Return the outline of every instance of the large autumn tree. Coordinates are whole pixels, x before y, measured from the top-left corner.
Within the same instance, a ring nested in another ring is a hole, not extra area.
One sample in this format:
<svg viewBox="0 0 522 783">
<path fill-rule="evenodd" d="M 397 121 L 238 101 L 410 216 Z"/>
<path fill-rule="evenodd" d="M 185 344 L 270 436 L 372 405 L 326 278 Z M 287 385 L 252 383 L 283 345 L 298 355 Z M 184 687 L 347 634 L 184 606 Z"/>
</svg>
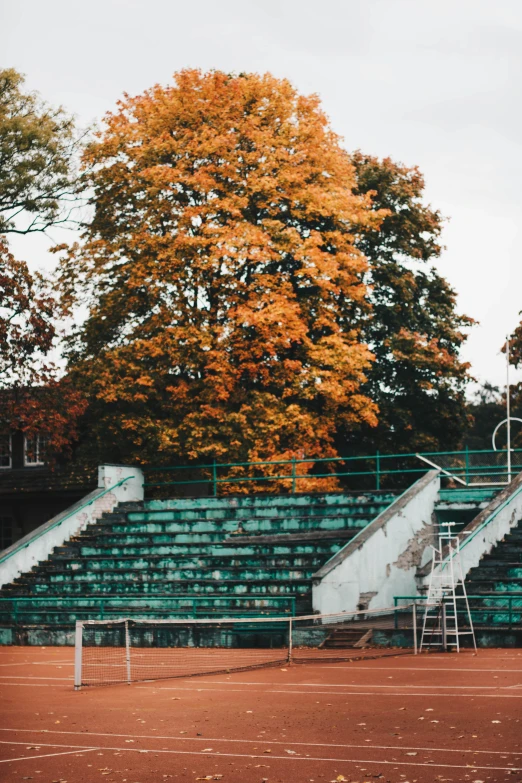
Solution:
<svg viewBox="0 0 522 783">
<path fill-rule="evenodd" d="M 250 460 L 333 455 L 336 430 L 341 424 L 348 430 L 359 423 L 375 426 L 377 409 L 369 396 L 360 392 L 371 362 L 371 353 L 361 340 L 360 325 L 367 306 L 366 261 L 354 235 L 379 223 L 380 214 L 369 209 L 370 197 L 357 191 L 354 168 L 329 125 L 316 97 L 303 97 L 286 81 L 253 74 L 231 75 L 187 70 L 176 74 L 172 86 L 158 86 L 136 97 L 126 97 L 84 154 L 85 184 L 91 189 L 94 215 L 80 245 L 70 249 L 62 264 L 61 281 L 68 301 L 88 304 L 89 316 L 69 341 L 69 370 L 89 393 L 88 443 L 98 458 L 154 461 L 199 459 Z"/>
<path fill-rule="evenodd" d="M 339 430 L 339 448 L 343 451 L 374 453 L 377 449 L 387 453 L 421 450 L 445 450 L 458 447 L 469 424 L 465 393 L 469 379 L 469 366 L 460 360 L 460 350 L 473 320 L 457 312 L 455 292 L 437 270 L 435 263 L 441 252 L 440 238 L 443 222 L 441 214 L 425 202 L 423 177 L 416 167 L 406 167 L 387 158 L 383 160 L 358 152 L 351 155 L 356 175 L 356 194 L 372 196 L 372 209 L 385 214 L 379 224 L 370 224 L 357 235 L 356 246 L 368 259 L 369 267 L 366 279 L 370 289 L 371 309 L 364 314 L 362 333 L 375 357 L 362 390 L 380 407 L 378 427 L 369 427 L 364 423 Z"/>
</svg>

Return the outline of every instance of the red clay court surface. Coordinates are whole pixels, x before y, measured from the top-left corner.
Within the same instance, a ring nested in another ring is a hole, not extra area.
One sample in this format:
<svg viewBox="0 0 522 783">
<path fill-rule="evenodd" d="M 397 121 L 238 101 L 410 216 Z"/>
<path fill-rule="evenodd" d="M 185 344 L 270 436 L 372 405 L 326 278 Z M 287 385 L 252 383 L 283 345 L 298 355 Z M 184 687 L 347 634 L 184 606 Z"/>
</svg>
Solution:
<svg viewBox="0 0 522 783">
<path fill-rule="evenodd" d="M 221 779 L 222 783 L 325 783 L 332 781 L 410 783 L 522 781 L 522 650 L 483 650 L 478 653 L 406 655 L 337 663 L 317 662 L 227 674 L 73 690 L 73 650 L 69 648 L 19 648 L 0 648 L 0 782 L 30 780 L 42 783 L 154 783 Z"/>
</svg>

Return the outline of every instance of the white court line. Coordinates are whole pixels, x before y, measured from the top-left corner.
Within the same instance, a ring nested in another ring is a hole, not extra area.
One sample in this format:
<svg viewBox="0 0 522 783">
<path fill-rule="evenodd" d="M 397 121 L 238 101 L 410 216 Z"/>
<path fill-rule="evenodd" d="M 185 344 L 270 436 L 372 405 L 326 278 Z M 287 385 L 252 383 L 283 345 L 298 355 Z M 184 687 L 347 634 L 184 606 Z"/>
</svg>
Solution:
<svg viewBox="0 0 522 783">
<path fill-rule="evenodd" d="M 482 770 L 518 772 L 522 771 L 522 767 L 515 767 L 511 766 L 503 767 L 472 765 L 458 765 L 437 763 L 432 761 L 424 762 L 408 762 L 395 760 L 391 761 L 374 759 L 350 759 L 303 756 L 271 756 L 270 760 L 302 761 L 313 762 L 311 761 L 346 763 L 382 765 L 390 765 L 413 767 L 433 767 L 453 769 L 465 769 L 469 771 Z M 110 751 L 161 754 L 188 755 L 202 757 L 225 758 L 267 759 L 267 755 L 210 752 L 173 750 L 142 748 L 114 747 L 103 746 L 98 750 Z M 86 750 L 92 750 L 91 746 L 70 746 L 39 743 L 41 747 L 59 747 L 82 748 Z M 27 744 L 12 742 L 4 744 Z"/>
<path fill-rule="evenodd" d="M 7 675 L 0 675 L 0 679 L 12 679 L 16 680 L 20 679 L 33 680 L 63 680 L 70 681 L 75 678 L 72 676 L 60 677 L 48 676 L 41 676 L 30 674 L 18 675 L 12 674 Z"/>
<path fill-rule="evenodd" d="M 352 688 L 370 687 L 371 688 L 419 688 L 454 689 L 463 689 L 467 690 L 474 689 L 483 689 L 496 690 L 504 688 L 522 687 L 518 685 L 514 686 L 501 686 L 497 685 L 489 686 L 472 685 L 468 686 L 438 685 L 425 685 L 389 684 L 339 684 L 312 683 L 266 682 L 260 682 L 240 681 L 236 682 L 228 681 L 212 681 L 198 680 L 200 682 L 211 685 L 215 684 L 236 685 L 283 685 L 286 687 L 311 687 Z"/>
<path fill-rule="evenodd" d="M 299 694 L 311 696 L 318 694 L 323 694 L 331 696 L 340 696 L 345 697 L 359 695 L 385 697 L 400 697 L 413 696 L 434 698 L 439 697 L 447 699 L 451 694 L 445 693 L 407 693 L 399 691 L 395 693 L 360 692 L 340 692 L 338 693 L 330 691 L 296 691 L 271 689 L 253 692 L 249 692 L 253 695 L 268 693 L 275 693 L 292 695 Z M 248 691 L 237 689 L 200 688 L 164 687 L 145 686 L 134 684 L 137 689 L 153 690 L 156 692 L 163 690 L 176 690 L 192 692 L 212 693 L 213 692 L 233 692 L 244 693 Z M 458 698 L 522 698 L 522 694 L 513 696 L 505 694 L 460 693 Z M 116 685 L 122 683 L 113 683 Z"/>
<path fill-rule="evenodd" d="M 28 661 L 13 663 L 4 663 L 0 664 L 0 667 L 18 666 L 37 665 L 49 665 L 49 664 L 74 666 L 74 663 L 69 660 L 64 661 L 56 660 L 50 661 Z"/>
<path fill-rule="evenodd" d="M 304 745 L 308 747 L 349 748 L 364 748 L 400 751 L 401 750 L 412 750 L 432 752 L 478 753 L 490 755 L 507 755 L 522 756 L 522 752 L 510 751 L 491 751 L 487 750 L 440 748 L 397 745 L 391 746 L 363 744 L 365 745 L 338 743 L 321 743 L 280 740 L 271 740 L 267 738 L 245 739 L 197 737 L 182 737 L 170 735 L 144 735 L 113 733 L 89 732 L 89 736 L 100 737 L 144 739 L 204 742 L 227 743 L 260 744 L 285 745 Z M 85 732 L 62 730 L 30 729 L 1 728 L 0 731 L 6 731 L 31 733 L 68 735 L 85 737 Z M 33 744 L 40 746 L 39 741 Z M 2 743 L 8 744 L 7 740 Z"/>
<path fill-rule="evenodd" d="M 339 669 L 362 670 L 370 673 L 375 670 L 384 671 L 393 671 L 397 672 L 401 671 L 438 672 L 468 672 L 472 673 L 493 672 L 497 674 L 502 673 L 515 673 L 522 674 L 522 668 L 514 670 L 508 669 L 500 669 L 496 668 L 492 669 L 468 668 L 453 668 L 449 667 L 445 668 L 409 667 L 373 667 L 370 671 L 368 668 L 357 665 L 349 666 L 338 666 L 334 663 L 328 665 L 320 664 L 301 664 L 306 665 L 307 669 L 314 668 L 324 668 L 332 670 L 332 666 L 335 670 Z"/>
<path fill-rule="evenodd" d="M 0 760 L 0 763 L 7 763 L 16 762 L 24 760 L 29 760 L 46 758 L 51 757 L 75 754 L 83 754 L 95 750 L 99 750 L 99 748 L 87 748 L 87 749 L 68 751 L 38 755 L 14 758 L 10 759 L 6 759 Z M 13 743 L 1 742 L 1 744 L 26 744 L 24 743 Z"/>
<path fill-rule="evenodd" d="M 45 687 L 58 688 L 63 686 L 49 684 L 37 683 L 31 683 L 9 682 L 0 682 L 0 686 L 7 686 L 30 687 Z M 71 680 L 68 681 L 71 682 Z"/>
</svg>

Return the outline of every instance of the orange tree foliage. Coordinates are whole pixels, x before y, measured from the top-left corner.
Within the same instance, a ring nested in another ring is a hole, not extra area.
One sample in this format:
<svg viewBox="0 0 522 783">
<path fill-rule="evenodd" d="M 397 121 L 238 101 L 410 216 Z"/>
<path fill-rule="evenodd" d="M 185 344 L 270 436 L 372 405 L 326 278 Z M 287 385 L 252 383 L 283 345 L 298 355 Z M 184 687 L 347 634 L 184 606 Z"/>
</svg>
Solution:
<svg viewBox="0 0 522 783">
<path fill-rule="evenodd" d="M 359 391 L 372 356 L 360 338 L 359 321 L 366 306 L 365 258 L 355 245 L 355 233 L 379 222 L 367 195 L 354 195 L 354 169 L 315 98 L 299 96 L 289 83 L 272 77 L 186 70 L 176 74 L 173 86 L 157 86 L 137 97 L 126 97 L 84 154 L 85 180 L 93 194 L 94 216 L 79 247 L 70 248 L 62 262 L 61 283 L 67 297 L 90 305 L 88 318 L 70 340 L 69 368 L 89 394 L 90 408 L 85 425 L 91 452 L 108 459 L 166 462 L 173 459 L 233 461 L 333 455 L 336 425 L 376 424 L 376 405 Z"/>
<path fill-rule="evenodd" d="M 6 241 L 0 235 L 0 435 L 5 436 L 12 430 L 21 430 L 29 437 L 39 434 L 45 437 L 51 462 L 58 455 L 68 450 L 76 434 L 75 425 L 78 418 L 85 410 L 85 401 L 81 393 L 67 380 L 60 380 L 56 369 L 48 357 L 54 346 L 58 308 L 56 300 L 46 289 L 43 278 L 39 275 L 31 275 L 25 262 L 16 260 L 9 251 Z"/>
</svg>

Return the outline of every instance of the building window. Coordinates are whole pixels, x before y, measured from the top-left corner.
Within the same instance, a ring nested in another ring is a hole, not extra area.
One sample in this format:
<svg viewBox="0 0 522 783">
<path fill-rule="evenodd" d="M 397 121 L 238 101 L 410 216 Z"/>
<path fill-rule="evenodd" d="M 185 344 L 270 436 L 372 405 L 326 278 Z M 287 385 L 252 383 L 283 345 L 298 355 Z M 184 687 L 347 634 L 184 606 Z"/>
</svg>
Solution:
<svg viewBox="0 0 522 783">
<path fill-rule="evenodd" d="M 12 468 L 12 450 L 11 435 L 0 436 L 0 468 Z"/>
<path fill-rule="evenodd" d="M 44 465 L 46 461 L 47 443 L 47 438 L 38 434 L 34 436 L 25 438 L 24 462 L 26 466 L 31 466 Z"/>
<path fill-rule="evenodd" d="M 3 550 L 12 545 L 13 541 L 13 521 L 12 517 L 8 516 L 0 516 L 0 551 Z"/>
</svg>

